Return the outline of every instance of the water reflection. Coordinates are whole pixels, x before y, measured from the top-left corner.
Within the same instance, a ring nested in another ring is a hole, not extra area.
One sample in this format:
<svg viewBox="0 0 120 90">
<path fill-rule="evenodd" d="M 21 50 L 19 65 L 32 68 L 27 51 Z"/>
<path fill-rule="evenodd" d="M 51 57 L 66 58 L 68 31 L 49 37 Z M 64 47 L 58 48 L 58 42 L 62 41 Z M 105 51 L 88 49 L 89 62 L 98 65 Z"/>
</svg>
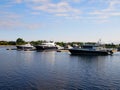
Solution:
<svg viewBox="0 0 120 90">
<path fill-rule="evenodd" d="M 118 72 L 116 72 L 116 69 L 119 71 L 120 69 L 118 70 L 118 68 L 116 68 L 116 66 L 116 64 L 119 65 L 116 63 L 115 62 L 117 61 L 112 61 L 117 57 L 115 56 L 70 56 L 74 59 L 72 60 L 77 60 L 77 61 L 79 64 L 80 66 L 78 67 L 82 69 L 79 69 L 83 71 L 82 72 L 81 74 L 84 76 L 82 78 L 84 82 L 85 81 L 87 80 L 87 83 L 85 84 L 90 85 L 90 82 L 92 86 L 89 87 L 93 87 L 95 86 L 100 88 L 95 88 L 98 89 L 102 89 L 101 87 L 102 85 L 105 89 L 106 85 L 108 87 L 106 88 L 115 89 L 114 84 L 114 83 L 116 80 L 115 81 L 112 79 L 111 81 L 111 77 L 114 78 L 115 79 L 118 73 Z M 94 88 L 90 88 L 92 89 Z M 120 61 L 119 62 L 120 64 Z M 95 82 L 97 83 L 94 83 Z"/>
<path fill-rule="evenodd" d="M 52 52 L 43 52 L 39 53 L 41 54 L 42 59 L 46 60 L 46 62 L 48 62 L 52 65 L 54 65 L 55 61 L 55 56 L 56 52 L 54 51 L 50 51 Z"/>
<path fill-rule="evenodd" d="M 44 52 L 28 51 L 24 51 L 6 50 L 3 47 L 0 51 L 0 89 L 3 90 L 80 90 L 78 89 L 85 90 L 107 90 L 109 89 L 116 90 L 120 88 L 120 54 L 116 54 L 112 56 L 72 56 L 65 52 L 58 53 L 56 52 Z"/>
</svg>

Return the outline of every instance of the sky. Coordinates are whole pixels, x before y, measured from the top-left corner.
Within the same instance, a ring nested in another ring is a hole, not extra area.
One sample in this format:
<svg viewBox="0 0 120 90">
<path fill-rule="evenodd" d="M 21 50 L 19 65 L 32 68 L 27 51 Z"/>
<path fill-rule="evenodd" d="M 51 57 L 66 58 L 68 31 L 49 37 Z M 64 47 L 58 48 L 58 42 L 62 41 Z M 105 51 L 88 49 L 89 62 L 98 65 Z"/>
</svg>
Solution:
<svg viewBox="0 0 120 90">
<path fill-rule="evenodd" d="M 27 41 L 38 40 L 45 40 L 64 41 L 70 41 L 91 42 L 96 42 L 100 39 L 104 42 L 120 42 L 120 0 L 0 0 L 0 40 L 15 40 L 18 38 L 22 38 Z"/>
</svg>

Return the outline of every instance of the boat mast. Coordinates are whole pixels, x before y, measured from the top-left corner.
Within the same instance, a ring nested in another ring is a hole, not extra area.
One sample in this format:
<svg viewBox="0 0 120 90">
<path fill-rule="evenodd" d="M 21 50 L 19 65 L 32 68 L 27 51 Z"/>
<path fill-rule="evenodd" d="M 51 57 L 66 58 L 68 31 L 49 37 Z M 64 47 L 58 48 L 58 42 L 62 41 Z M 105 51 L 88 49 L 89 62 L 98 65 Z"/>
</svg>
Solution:
<svg viewBox="0 0 120 90">
<path fill-rule="evenodd" d="M 97 45 L 101 45 L 101 39 L 99 39 L 97 43 Z"/>
</svg>

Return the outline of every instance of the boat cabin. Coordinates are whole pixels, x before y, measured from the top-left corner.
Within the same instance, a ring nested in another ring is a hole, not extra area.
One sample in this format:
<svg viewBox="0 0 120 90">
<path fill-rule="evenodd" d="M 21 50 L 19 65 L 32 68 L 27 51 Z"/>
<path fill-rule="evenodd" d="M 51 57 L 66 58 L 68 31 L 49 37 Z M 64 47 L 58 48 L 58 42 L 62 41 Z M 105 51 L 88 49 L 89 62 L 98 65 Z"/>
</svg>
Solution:
<svg viewBox="0 0 120 90">
<path fill-rule="evenodd" d="M 93 50 L 104 50 L 105 48 L 101 46 L 97 45 L 85 45 L 81 46 L 82 49 L 86 49 Z"/>
</svg>

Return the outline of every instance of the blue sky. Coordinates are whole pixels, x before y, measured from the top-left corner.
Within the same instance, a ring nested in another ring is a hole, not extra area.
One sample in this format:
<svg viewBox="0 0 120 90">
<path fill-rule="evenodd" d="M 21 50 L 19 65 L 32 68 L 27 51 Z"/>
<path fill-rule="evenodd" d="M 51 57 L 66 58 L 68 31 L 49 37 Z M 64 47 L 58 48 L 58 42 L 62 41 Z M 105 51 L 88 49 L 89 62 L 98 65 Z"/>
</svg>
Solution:
<svg viewBox="0 0 120 90">
<path fill-rule="evenodd" d="M 101 38 L 103 42 L 120 42 L 120 0 L 1 0 L 0 3 L 0 40 L 15 40 L 19 37 L 29 41 L 34 40 L 45 40 L 64 41 L 81 41 L 85 42 L 90 41 L 97 41 Z"/>
</svg>

